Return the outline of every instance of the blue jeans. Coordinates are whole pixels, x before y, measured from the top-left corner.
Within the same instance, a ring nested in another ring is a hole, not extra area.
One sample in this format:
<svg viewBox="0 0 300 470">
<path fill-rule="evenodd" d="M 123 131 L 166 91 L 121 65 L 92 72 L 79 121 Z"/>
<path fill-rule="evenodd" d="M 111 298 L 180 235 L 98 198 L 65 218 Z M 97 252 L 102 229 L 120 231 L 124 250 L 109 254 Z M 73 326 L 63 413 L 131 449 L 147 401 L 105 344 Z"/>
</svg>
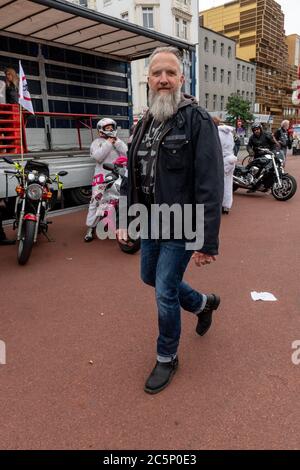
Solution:
<svg viewBox="0 0 300 470">
<path fill-rule="evenodd" d="M 148 239 L 150 240 L 142 240 L 141 247 L 141 277 L 143 281 L 150 286 L 155 287 L 158 312 L 159 328 L 159 335 L 157 341 L 157 355 L 163 358 L 172 358 L 176 355 L 179 343 L 181 328 L 181 320 L 180 315 L 181 307 L 185 310 L 195 314 L 200 312 L 203 308 L 203 304 L 206 297 L 192 289 L 190 286 L 182 281 L 183 276 L 193 252 L 185 250 L 185 241 L 180 240 L 162 241 Z"/>
</svg>

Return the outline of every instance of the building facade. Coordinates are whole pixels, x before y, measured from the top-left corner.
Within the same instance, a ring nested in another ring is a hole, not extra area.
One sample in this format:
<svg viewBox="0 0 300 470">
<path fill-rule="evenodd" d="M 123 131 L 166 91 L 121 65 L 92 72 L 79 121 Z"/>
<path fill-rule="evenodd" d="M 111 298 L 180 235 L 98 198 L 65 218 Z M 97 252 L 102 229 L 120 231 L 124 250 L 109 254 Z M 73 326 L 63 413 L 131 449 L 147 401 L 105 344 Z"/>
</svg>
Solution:
<svg viewBox="0 0 300 470">
<path fill-rule="evenodd" d="M 91 9 L 96 10 L 96 0 L 68 0 L 71 2 L 77 5 Z"/>
<path fill-rule="evenodd" d="M 198 43 L 198 0 L 97 0 L 97 10 L 109 15 L 131 22 L 149 29 L 158 31 L 169 36 L 175 37 L 193 44 Z M 132 79 L 133 111 L 135 116 L 141 114 L 147 106 L 147 91 L 148 59 L 143 59 L 132 63 Z M 196 79 L 190 75 L 191 67 L 190 59 L 186 56 L 184 59 L 184 64 L 186 80 L 186 90 L 190 89 L 192 80 Z"/>
<path fill-rule="evenodd" d="M 286 36 L 286 42 L 288 47 L 288 51 L 289 69 L 293 80 L 293 104 L 298 108 L 295 114 L 295 108 L 286 108 L 286 115 L 292 114 L 291 119 L 294 123 L 300 123 L 300 36 L 296 34 Z"/>
<path fill-rule="evenodd" d="M 283 118 L 289 118 L 297 111 L 292 102 L 292 86 L 295 76 L 295 67 L 288 66 L 288 47 L 285 40 L 284 21 L 284 15 L 279 4 L 274 0 L 235 0 L 227 4 L 204 11 L 200 13 L 201 21 L 204 26 L 227 36 L 236 41 L 237 45 L 237 58 L 256 63 L 256 112 L 272 116 L 274 128 L 278 126 Z M 288 109 L 290 114 L 285 115 Z"/>
<path fill-rule="evenodd" d="M 256 79 L 256 64 L 236 58 L 236 42 L 232 39 L 204 27 L 199 27 L 199 104 L 213 114 L 221 115 L 223 118 L 226 114 L 225 110 L 229 96 L 236 93 L 251 103 L 251 111 L 254 111 Z"/>
<path fill-rule="evenodd" d="M 296 34 L 293 34 L 286 37 L 286 43 L 288 47 L 288 61 L 290 65 L 299 67 L 300 65 L 300 36 Z"/>
</svg>

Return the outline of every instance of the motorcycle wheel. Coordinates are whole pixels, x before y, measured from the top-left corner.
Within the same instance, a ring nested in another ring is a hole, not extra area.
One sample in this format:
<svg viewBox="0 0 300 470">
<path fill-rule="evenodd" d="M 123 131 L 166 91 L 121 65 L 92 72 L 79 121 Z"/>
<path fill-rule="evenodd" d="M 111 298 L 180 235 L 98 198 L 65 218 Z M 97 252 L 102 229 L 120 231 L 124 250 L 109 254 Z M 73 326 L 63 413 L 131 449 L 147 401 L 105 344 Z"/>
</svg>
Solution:
<svg viewBox="0 0 300 470">
<path fill-rule="evenodd" d="M 72 189 L 68 191 L 68 197 L 73 204 L 80 205 L 89 204 L 92 194 L 92 192 L 91 187 L 82 187 L 78 188 Z"/>
<path fill-rule="evenodd" d="M 288 174 L 285 174 L 282 178 L 282 184 L 283 184 L 282 188 L 277 187 L 279 186 L 275 182 L 272 188 L 272 194 L 275 199 L 281 201 L 286 201 L 292 198 L 296 192 L 297 190 L 297 184 L 296 179 L 292 176 Z"/>
<path fill-rule="evenodd" d="M 140 249 L 141 242 L 140 237 L 139 239 L 130 241 L 130 243 L 129 245 L 125 245 L 121 243 L 117 240 L 117 242 L 121 251 L 127 254 L 133 254 L 139 251 Z"/>
<path fill-rule="evenodd" d="M 18 263 L 21 265 L 25 265 L 29 258 L 33 247 L 35 230 L 36 222 L 32 220 L 27 220 L 23 222 L 21 237 L 18 247 Z"/>
</svg>

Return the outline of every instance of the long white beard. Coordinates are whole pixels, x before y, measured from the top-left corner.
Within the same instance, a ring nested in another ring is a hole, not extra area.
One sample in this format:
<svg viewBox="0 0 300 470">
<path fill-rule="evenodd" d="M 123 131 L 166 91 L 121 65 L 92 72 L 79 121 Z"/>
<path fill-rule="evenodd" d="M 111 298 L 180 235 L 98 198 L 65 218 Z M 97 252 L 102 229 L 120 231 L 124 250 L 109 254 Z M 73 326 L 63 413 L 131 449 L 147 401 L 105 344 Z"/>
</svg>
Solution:
<svg viewBox="0 0 300 470">
<path fill-rule="evenodd" d="M 181 90 L 179 87 L 176 91 L 170 94 L 163 94 L 161 95 L 153 90 L 149 89 L 149 110 L 154 119 L 160 122 L 163 122 L 167 120 L 177 112 L 179 104 L 181 100 Z"/>
</svg>

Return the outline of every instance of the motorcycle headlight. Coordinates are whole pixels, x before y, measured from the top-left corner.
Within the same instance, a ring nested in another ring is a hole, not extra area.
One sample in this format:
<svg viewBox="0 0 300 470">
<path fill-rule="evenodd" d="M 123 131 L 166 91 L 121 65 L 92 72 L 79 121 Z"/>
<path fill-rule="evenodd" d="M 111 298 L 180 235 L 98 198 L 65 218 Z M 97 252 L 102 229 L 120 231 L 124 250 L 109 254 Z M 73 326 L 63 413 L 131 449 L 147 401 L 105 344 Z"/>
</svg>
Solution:
<svg viewBox="0 0 300 470">
<path fill-rule="evenodd" d="M 29 173 L 27 177 L 29 182 L 35 181 L 35 174 L 33 173 Z"/>
<path fill-rule="evenodd" d="M 31 184 L 27 189 L 27 196 L 32 200 L 36 201 L 40 199 L 41 199 L 43 191 L 41 186 L 37 184 Z"/>
<path fill-rule="evenodd" d="M 44 184 L 46 181 L 46 176 L 42 174 L 40 176 L 39 174 L 38 181 L 42 184 Z"/>
</svg>

